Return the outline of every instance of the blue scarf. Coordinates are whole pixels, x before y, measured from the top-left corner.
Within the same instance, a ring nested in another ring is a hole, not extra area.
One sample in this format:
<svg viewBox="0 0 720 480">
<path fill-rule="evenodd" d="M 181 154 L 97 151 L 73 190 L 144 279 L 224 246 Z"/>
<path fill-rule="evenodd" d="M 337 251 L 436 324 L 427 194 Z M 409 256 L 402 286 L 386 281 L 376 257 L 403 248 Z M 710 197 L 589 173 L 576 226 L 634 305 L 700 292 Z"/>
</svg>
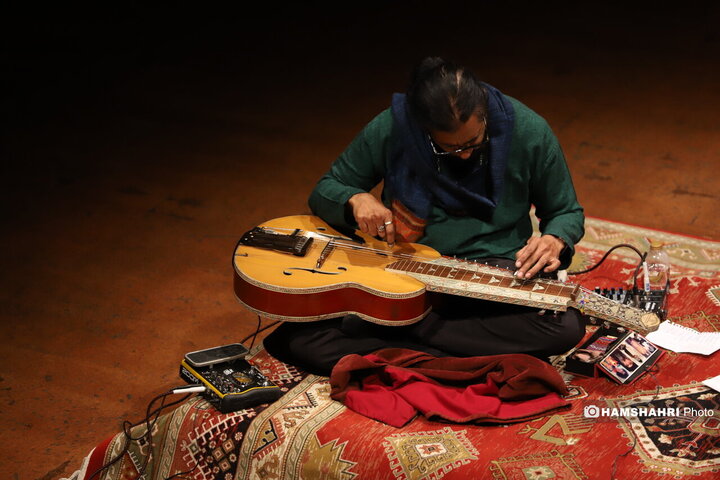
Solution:
<svg viewBox="0 0 720 480">
<path fill-rule="evenodd" d="M 460 180 L 439 173 L 427 134 L 412 117 L 404 94 L 393 94 L 391 110 L 399 135 L 393 150 L 391 163 L 385 179 L 386 188 L 391 200 L 400 202 L 420 219 L 425 220 L 429 217 L 432 206 L 436 204 L 450 214 L 474 216 L 486 221 L 490 219 L 502 195 L 506 167 L 514 125 L 514 108 L 499 90 L 487 84 L 483 84 L 488 92 L 488 132 L 490 139 L 484 156 L 488 166 L 478 165 Z"/>
</svg>

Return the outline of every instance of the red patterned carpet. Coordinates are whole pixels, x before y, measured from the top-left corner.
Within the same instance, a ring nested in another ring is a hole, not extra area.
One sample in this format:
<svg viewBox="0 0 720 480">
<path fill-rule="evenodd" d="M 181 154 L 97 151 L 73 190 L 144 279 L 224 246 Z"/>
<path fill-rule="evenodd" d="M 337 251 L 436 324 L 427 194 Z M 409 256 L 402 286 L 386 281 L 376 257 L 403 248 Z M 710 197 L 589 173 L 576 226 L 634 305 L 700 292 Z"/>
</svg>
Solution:
<svg viewBox="0 0 720 480">
<path fill-rule="evenodd" d="M 149 478 L 238 479 L 342 479 L 365 478 L 402 479 L 609 479 L 684 478 L 711 479 L 720 478 L 720 395 L 699 382 L 720 374 L 717 353 L 710 356 L 666 352 L 659 359 L 655 373 L 644 375 L 631 385 L 619 385 L 604 378 L 588 378 L 562 373 L 571 391 L 569 410 L 530 421 L 506 426 L 488 426 L 431 422 L 420 416 L 400 430 L 361 416 L 329 398 L 330 388 L 326 377 L 309 375 L 270 357 L 262 348 L 254 348 L 251 360 L 287 393 L 273 404 L 223 415 L 197 396 L 188 400 L 170 413 L 160 417 L 153 427 L 153 445 L 138 441 L 112 466 L 94 478 L 118 480 L 136 478 L 140 469 L 150 472 Z M 669 298 L 669 318 L 674 322 L 703 331 L 720 331 L 720 243 L 588 218 L 586 233 L 570 270 L 579 270 L 596 263 L 611 246 L 625 242 L 646 250 L 648 237 L 665 243 L 672 260 L 671 294 Z M 634 272 L 638 256 L 630 249 L 617 249 L 597 270 L 571 279 L 589 288 L 626 286 Z M 584 417 L 585 406 L 609 407 L 695 408 L 715 411 L 711 416 L 639 417 Z M 125 438 L 119 434 L 96 447 L 76 476 L 87 480 L 102 465 L 118 456 Z M 144 424 L 133 431 L 135 437 L 144 434 Z M 561 368 L 564 360 L 558 357 L 556 367 Z"/>
</svg>

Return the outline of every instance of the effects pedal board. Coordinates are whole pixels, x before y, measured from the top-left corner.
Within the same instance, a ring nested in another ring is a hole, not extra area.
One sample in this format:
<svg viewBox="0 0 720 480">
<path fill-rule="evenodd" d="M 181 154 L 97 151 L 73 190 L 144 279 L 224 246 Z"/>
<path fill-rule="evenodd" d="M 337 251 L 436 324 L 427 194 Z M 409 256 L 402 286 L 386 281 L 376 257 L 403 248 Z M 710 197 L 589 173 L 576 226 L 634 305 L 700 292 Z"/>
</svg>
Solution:
<svg viewBox="0 0 720 480">
<path fill-rule="evenodd" d="M 283 394 L 280 388 L 268 379 L 253 365 L 244 359 L 248 351 L 242 344 L 232 344 L 188 353 L 181 362 L 179 376 L 188 383 L 193 385 L 197 384 L 206 387 L 206 391 L 202 395 L 223 414 L 275 401 Z"/>
</svg>

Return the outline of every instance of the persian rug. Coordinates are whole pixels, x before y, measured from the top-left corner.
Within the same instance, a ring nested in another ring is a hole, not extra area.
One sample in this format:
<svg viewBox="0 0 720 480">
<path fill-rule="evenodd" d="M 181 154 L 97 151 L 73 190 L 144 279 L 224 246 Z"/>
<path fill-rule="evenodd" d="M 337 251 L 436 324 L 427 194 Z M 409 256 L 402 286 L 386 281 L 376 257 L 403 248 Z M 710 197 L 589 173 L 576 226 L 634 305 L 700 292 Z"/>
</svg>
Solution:
<svg viewBox="0 0 720 480">
<path fill-rule="evenodd" d="M 444 479 L 581 479 L 720 478 L 720 394 L 700 382 L 720 374 L 719 352 L 709 356 L 664 352 L 653 370 L 630 385 L 621 385 L 602 377 L 580 377 L 564 372 L 562 355 L 554 360 L 570 389 L 571 409 L 526 422 L 508 425 L 439 424 L 418 416 L 403 428 L 395 428 L 359 415 L 329 398 L 328 378 L 311 375 L 275 360 L 259 345 L 248 358 L 285 392 L 282 398 L 271 404 L 222 415 L 200 397 L 191 398 L 158 419 L 152 429 L 152 442 L 134 442 L 118 461 L 95 477 L 104 480 L 134 479 L 142 468 L 146 479 L 178 478 L 227 480 L 242 479 L 395 479 L 399 480 Z M 586 225 L 587 233 L 578 248 L 570 270 L 578 271 L 595 264 L 614 245 L 626 243 L 645 251 L 651 239 L 663 242 L 672 260 L 669 320 L 702 331 L 720 331 L 720 243 L 589 218 Z M 637 253 L 625 248 L 615 250 L 598 269 L 569 279 L 590 288 L 628 286 L 638 261 Z M 121 432 L 95 447 L 73 478 L 87 480 L 98 468 L 121 453 L 125 437 Z M 660 412 L 657 416 L 612 415 L 634 406 Z M 135 437 L 144 434 L 144 424 L 133 430 Z M 670 408 L 684 412 L 680 415 L 662 414 Z M 610 414 L 593 415 L 601 408 Z"/>
</svg>

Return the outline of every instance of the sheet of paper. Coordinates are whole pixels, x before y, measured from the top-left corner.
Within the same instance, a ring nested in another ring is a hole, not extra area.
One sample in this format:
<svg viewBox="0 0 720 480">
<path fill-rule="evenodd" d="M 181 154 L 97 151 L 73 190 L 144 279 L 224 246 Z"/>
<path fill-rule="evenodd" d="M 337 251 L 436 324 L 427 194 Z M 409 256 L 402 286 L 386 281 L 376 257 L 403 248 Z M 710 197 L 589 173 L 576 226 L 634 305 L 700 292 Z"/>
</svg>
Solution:
<svg viewBox="0 0 720 480">
<path fill-rule="evenodd" d="M 646 336 L 647 339 L 654 344 L 672 351 L 680 353 L 696 353 L 705 355 L 709 355 L 720 349 L 720 332 L 702 332 L 667 321 L 661 323 L 660 327 Z"/>
<path fill-rule="evenodd" d="M 720 375 L 703 381 L 702 383 L 707 386 L 719 392 L 720 392 Z"/>
</svg>

